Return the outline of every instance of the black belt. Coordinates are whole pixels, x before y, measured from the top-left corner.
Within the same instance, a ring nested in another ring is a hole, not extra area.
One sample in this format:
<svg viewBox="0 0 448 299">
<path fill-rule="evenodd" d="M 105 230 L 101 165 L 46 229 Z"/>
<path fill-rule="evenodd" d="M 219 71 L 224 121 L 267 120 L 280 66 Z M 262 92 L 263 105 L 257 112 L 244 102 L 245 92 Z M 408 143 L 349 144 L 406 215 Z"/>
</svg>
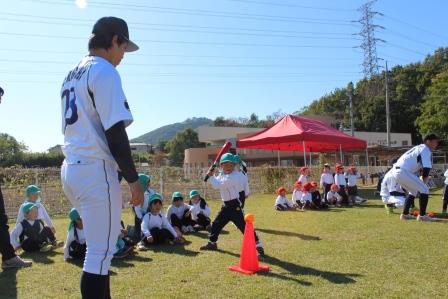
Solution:
<svg viewBox="0 0 448 299">
<path fill-rule="evenodd" d="M 395 166 L 395 169 L 400 169 L 400 167 L 399 166 Z"/>
<path fill-rule="evenodd" d="M 238 208 L 241 204 L 239 200 L 240 199 L 231 199 L 233 200 L 225 201 L 224 200 L 224 205 L 227 207 L 233 207 L 238 206 Z"/>
</svg>

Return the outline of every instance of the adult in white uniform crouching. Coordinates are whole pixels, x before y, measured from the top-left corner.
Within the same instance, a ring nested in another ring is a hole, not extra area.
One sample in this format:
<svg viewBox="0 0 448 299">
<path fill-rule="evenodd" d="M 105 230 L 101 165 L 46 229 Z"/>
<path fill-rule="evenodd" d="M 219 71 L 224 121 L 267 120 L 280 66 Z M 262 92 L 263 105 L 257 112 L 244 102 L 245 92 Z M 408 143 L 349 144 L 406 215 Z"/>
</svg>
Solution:
<svg viewBox="0 0 448 299">
<path fill-rule="evenodd" d="M 412 148 L 402 155 L 394 165 L 391 171 L 391 174 L 400 186 L 412 194 L 419 194 L 420 214 L 417 219 L 420 221 L 430 221 L 433 219 L 426 215 L 426 208 L 428 203 L 429 191 L 427 184 L 429 173 L 432 167 L 432 151 L 437 148 L 439 139 L 435 134 L 429 134 L 424 137 L 423 143 Z M 403 212 L 400 218 L 404 220 L 411 218 L 409 211 L 413 199 L 411 195 L 406 198 Z M 420 173 L 422 177 L 422 181 L 419 177 Z"/>
</svg>

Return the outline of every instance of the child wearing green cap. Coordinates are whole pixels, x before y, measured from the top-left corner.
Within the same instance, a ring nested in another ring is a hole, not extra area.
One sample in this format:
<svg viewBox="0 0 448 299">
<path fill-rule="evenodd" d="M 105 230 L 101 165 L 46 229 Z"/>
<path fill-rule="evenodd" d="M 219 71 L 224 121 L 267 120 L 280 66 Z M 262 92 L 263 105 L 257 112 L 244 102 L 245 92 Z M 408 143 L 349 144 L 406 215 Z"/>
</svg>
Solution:
<svg viewBox="0 0 448 299">
<path fill-rule="evenodd" d="M 194 230 L 206 229 L 207 231 L 211 231 L 211 221 L 210 217 L 211 211 L 204 198 L 201 197 L 199 191 L 195 190 L 191 190 L 189 195 L 190 199 L 189 205 L 191 206 L 191 216 Z"/>
<path fill-rule="evenodd" d="M 156 193 L 156 191 L 150 188 L 150 176 L 142 173 L 139 174 L 139 179 L 138 179 L 141 186 L 144 191 L 144 201 L 142 205 L 136 206 L 133 208 L 134 214 L 134 228 L 134 237 L 139 240 L 140 240 L 141 230 L 141 223 L 144 216 L 147 213 L 149 204 L 149 200 L 152 195 Z"/>
<path fill-rule="evenodd" d="M 28 203 L 33 203 L 37 207 L 38 213 L 37 219 L 42 220 L 52 231 L 54 235 L 56 232 L 53 223 L 43 204 L 40 196 L 41 192 L 37 186 L 33 185 L 28 185 L 25 191 L 26 197 L 24 203 L 20 206 L 19 211 L 17 217 L 16 224 L 21 223 L 25 218 L 25 214 L 24 216 L 23 209 L 24 205 Z"/>
<path fill-rule="evenodd" d="M 83 223 L 81 218 L 78 212 L 75 208 L 72 208 L 69 214 L 70 223 L 64 248 L 64 258 L 66 261 L 70 259 L 84 259 L 86 251 L 86 241 L 83 228 Z"/>
<path fill-rule="evenodd" d="M 137 249 L 140 251 L 146 250 L 148 245 L 162 244 L 167 241 L 172 244 L 177 243 L 183 243 L 184 241 L 180 232 L 176 231 L 166 218 L 161 212 L 162 208 L 162 197 L 160 194 L 156 193 L 151 196 L 149 203 L 149 210 L 144 217 L 141 225 L 142 237 L 141 241 L 137 245 Z"/>
<path fill-rule="evenodd" d="M 193 232 L 195 231 L 192 225 L 191 212 L 192 206 L 185 204 L 183 200 L 183 196 L 181 192 L 173 192 L 172 197 L 172 204 L 168 208 L 166 217 L 170 222 L 173 227 L 177 228 L 183 232 L 181 233 Z"/>
<path fill-rule="evenodd" d="M 54 244 L 56 243 L 56 239 L 52 231 L 49 227 L 45 226 L 42 220 L 38 219 L 38 208 L 34 203 L 28 202 L 23 205 L 23 213 L 25 216 L 24 220 L 17 224 L 11 234 L 11 243 L 16 251 L 21 247 L 24 251 L 31 252 L 37 251 L 46 252 L 54 248 Z"/>
</svg>

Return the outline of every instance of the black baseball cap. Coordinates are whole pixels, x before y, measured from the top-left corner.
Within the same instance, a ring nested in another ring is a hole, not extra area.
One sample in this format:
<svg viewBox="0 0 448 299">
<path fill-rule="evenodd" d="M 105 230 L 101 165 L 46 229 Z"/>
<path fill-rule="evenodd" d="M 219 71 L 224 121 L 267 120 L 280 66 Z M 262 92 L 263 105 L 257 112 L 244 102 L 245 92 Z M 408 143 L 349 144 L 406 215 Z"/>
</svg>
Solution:
<svg viewBox="0 0 448 299">
<path fill-rule="evenodd" d="M 131 52 L 136 51 L 140 48 L 136 44 L 129 39 L 129 33 L 127 23 L 122 19 L 115 17 L 104 17 L 99 19 L 94 25 L 92 30 L 92 34 L 99 34 L 116 35 L 120 36 L 124 38 L 128 44 L 127 49 L 126 47 L 126 52 Z"/>
<path fill-rule="evenodd" d="M 429 133 L 425 135 L 423 139 L 424 142 L 429 141 L 436 140 L 440 140 L 440 139 L 436 134 L 432 133 Z"/>
</svg>

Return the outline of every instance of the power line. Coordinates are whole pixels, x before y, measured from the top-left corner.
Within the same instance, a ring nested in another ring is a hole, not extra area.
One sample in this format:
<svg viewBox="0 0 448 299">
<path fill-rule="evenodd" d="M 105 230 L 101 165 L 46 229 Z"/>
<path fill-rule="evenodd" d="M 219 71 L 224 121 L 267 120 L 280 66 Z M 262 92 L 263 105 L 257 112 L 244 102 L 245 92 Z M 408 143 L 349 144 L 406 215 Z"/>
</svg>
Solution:
<svg viewBox="0 0 448 299">
<path fill-rule="evenodd" d="M 388 15 L 384 15 L 384 17 L 385 17 L 399 23 L 401 23 L 414 28 L 421 31 L 434 36 L 441 38 L 445 40 L 448 39 L 448 36 L 445 36 L 428 30 L 424 28 L 420 27 L 416 25 L 399 19 Z"/>
<path fill-rule="evenodd" d="M 284 7 L 297 8 L 301 8 L 315 10 L 333 11 L 346 12 L 351 12 L 355 10 L 353 9 L 343 9 L 333 8 L 319 7 L 302 5 L 294 4 L 280 3 L 276 3 L 263 1 L 243 0 L 224 0 L 227 1 L 236 2 L 252 4 L 256 4 L 274 6 Z"/>
<path fill-rule="evenodd" d="M 296 57 L 290 56 L 236 56 L 228 55 L 230 56 L 220 55 L 199 55 L 177 54 L 161 54 L 157 53 L 149 54 L 143 54 L 139 53 L 138 56 L 141 57 L 156 57 L 179 58 L 209 59 L 220 59 L 243 60 L 258 60 L 256 59 L 265 60 L 319 60 L 342 61 L 352 61 L 352 58 L 348 58 L 325 56 L 320 57 L 316 56 L 300 56 Z M 0 47 L 0 52 L 11 52 L 34 53 L 57 54 L 76 54 L 78 55 L 83 54 L 79 51 L 52 50 L 36 49 L 1 48 Z"/>
<path fill-rule="evenodd" d="M 132 29 L 143 30 L 147 30 L 167 32 L 181 32 L 183 33 L 188 32 L 192 33 L 213 34 L 231 35 L 242 36 L 258 36 L 273 37 L 292 38 L 315 39 L 321 39 L 346 40 L 357 40 L 352 37 L 345 37 L 323 36 L 319 36 L 311 35 L 313 36 L 299 35 L 271 34 L 265 33 L 266 34 L 259 33 L 237 32 L 215 31 L 198 30 L 186 29 L 182 30 L 176 29 L 168 29 L 140 27 L 135 27 Z M 26 23 L 31 23 L 56 25 L 80 26 L 80 24 L 70 23 L 57 23 L 46 21 L 39 21 L 23 20 L 7 18 L 3 18 L 2 21 L 8 21 Z M 83 24 L 83 26 L 91 26 L 87 24 Z M 305 34 L 313 34 L 313 32 L 309 32 Z"/>
<path fill-rule="evenodd" d="M 327 32 L 305 31 L 283 30 L 261 29 L 234 27 L 209 26 L 189 25 L 170 24 L 156 23 L 134 22 L 131 21 L 127 24 L 132 25 L 151 27 L 174 27 L 200 29 L 205 29 L 235 31 L 265 32 L 274 33 L 299 34 L 305 34 L 320 35 L 324 34 L 335 35 L 349 36 L 351 35 L 344 32 Z M 65 17 L 43 16 L 39 16 L 27 14 L 7 13 L 2 12 L 2 16 L 6 15 L 25 18 L 32 18 L 43 19 L 45 23 L 49 22 L 46 20 L 58 20 L 62 22 L 61 25 L 67 24 L 66 22 L 68 21 L 86 23 L 84 24 L 90 26 L 97 20 L 87 19 L 71 18 Z M 79 24 L 69 24 L 75 26 L 79 26 Z M 3 17 L 0 21 L 5 19 Z M 25 22 L 28 20 L 22 20 Z"/>
<path fill-rule="evenodd" d="M 321 24 L 334 25 L 351 26 L 350 22 L 344 20 L 332 19 L 322 19 L 306 18 L 290 17 L 274 15 L 248 14 L 244 13 L 215 11 L 211 10 L 177 8 L 157 6 L 137 5 L 126 4 L 126 5 L 116 3 L 95 1 L 97 2 L 89 2 L 89 7 L 109 8 L 114 9 L 138 11 L 151 11 L 161 13 L 176 14 L 200 16 L 229 18 L 238 19 L 245 19 L 260 20 L 278 22 L 295 22 L 304 23 Z M 23 0 L 25 1 L 38 2 L 40 3 L 64 5 L 74 5 L 71 0 L 62 1 L 62 0 L 56 2 L 45 0 Z"/>
<path fill-rule="evenodd" d="M 305 45 L 283 44 L 272 44 L 250 43 L 244 43 L 222 42 L 213 42 L 191 41 L 185 41 L 163 40 L 137 40 L 135 41 L 141 43 L 146 42 L 150 43 L 173 44 L 179 44 L 200 45 L 223 46 L 231 46 L 254 47 L 268 47 L 291 48 L 320 48 L 343 49 L 350 49 L 353 47 L 347 46 L 342 46 L 320 45 Z M 36 34 L 20 33 L 0 32 L 0 35 L 13 36 L 26 36 L 36 38 L 47 38 L 78 39 L 85 39 L 85 37 L 77 37 L 57 35 Z"/>
</svg>

